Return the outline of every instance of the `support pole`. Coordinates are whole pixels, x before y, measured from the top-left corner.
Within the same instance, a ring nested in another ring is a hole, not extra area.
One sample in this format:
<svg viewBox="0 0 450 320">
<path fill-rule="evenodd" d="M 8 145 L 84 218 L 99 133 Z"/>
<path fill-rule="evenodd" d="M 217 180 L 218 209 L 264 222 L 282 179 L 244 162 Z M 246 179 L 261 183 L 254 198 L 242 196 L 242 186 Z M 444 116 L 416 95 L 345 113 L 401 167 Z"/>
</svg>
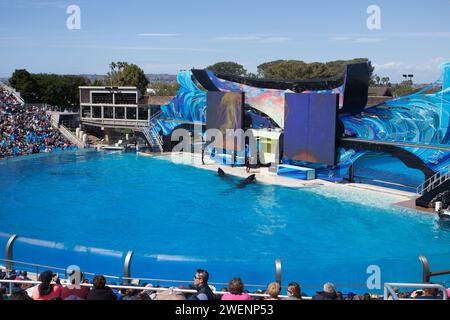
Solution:
<svg viewBox="0 0 450 320">
<path fill-rule="evenodd" d="M 430 281 L 430 276 L 431 274 L 429 264 L 426 257 L 424 256 L 420 256 L 419 259 L 421 261 L 423 270 L 423 278 L 422 282 L 425 283 L 429 283 Z"/>
<path fill-rule="evenodd" d="M 16 235 L 12 235 L 9 239 L 6 245 L 5 255 L 6 257 L 6 261 L 5 266 L 8 272 L 9 271 L 13 270 L 13 245 L 18 236 Z"/>
<path fill-rule="evenodd" d="M 282 259 L 278 258 L 275 263 L 276 267 L 276 281 L 280 286 L 281 288 L 281 260 Z"/>
<path fill-rule="evenodd" d="M 127 255 L 126 256 L 124 264 L 123 281 L 124 284 L 127 285 L 130 283 L 131 270 L 131 260 L 133 255 L 133 251 L 128 251 Z"/>
</svg>

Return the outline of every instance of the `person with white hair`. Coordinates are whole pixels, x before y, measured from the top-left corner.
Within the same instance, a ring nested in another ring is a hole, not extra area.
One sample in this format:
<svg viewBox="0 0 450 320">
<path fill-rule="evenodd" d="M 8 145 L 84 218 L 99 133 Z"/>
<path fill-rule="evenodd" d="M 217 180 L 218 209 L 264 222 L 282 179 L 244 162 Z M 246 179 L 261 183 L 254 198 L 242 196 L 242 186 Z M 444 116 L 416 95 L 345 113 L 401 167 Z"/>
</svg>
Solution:
<svg viewBox="0 0 450 320">
<path fill-rule="evenodd" d="M 335 288 L 334 284 L 327 282 L 329 283 L 325 283 L 323 287 L 323 291 L 315 293 L 317 294 L 315 295 L 314 295 L 312 299 L 315 300 L 337 300 L 336 288 Z"/>
</svg>

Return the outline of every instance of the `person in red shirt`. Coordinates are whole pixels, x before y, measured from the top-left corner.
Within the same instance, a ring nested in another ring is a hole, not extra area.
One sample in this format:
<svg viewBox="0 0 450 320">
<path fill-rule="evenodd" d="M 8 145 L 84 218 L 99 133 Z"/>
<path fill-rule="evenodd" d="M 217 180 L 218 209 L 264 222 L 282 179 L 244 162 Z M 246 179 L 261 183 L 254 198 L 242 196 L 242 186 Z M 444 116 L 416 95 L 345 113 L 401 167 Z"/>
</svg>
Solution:
<svg viewBox="0 0 450 320">
<path fill-rule="evenodd" d="M 51 283 L 53 279 L 54 275 L 51 271 L 45 271 L 40 274 L 39 279 L 42 283 L 33 288 L 32 295 L 33 300 L 51 300 L 57 298 L 61 298 L 62 289 L 63 289 L 59 281 L 59 276 L 55 274 L 55 284 Z"/>
</svg>

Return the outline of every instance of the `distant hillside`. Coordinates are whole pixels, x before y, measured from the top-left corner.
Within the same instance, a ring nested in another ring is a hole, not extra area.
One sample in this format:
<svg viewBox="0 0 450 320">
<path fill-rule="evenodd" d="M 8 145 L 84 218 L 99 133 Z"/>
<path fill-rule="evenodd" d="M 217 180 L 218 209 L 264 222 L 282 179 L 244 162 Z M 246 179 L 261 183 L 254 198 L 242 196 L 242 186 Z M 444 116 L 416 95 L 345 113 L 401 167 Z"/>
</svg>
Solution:
<svg viewBox="0 0 450 320">
<path fill-rule="evenodd" d="M 173 83 L 177 81 L 177 77 L 176 75 L 164 74 L 146 74 L 147 79 L 151 82 Z M 84 75 L 79 75 L 89 79 L 92 82 L 96 80 L 104 80 L 106 77 L 106 75 L 95 75 L 86 74 Z"/>
<path fill-rule="evenodd" d="M 151 82 L 157 82 L 172 83 L 177 82 L 177 75 L 163 74 L 146 74 L 146 76 L 149 80 Z"/>
</svg>

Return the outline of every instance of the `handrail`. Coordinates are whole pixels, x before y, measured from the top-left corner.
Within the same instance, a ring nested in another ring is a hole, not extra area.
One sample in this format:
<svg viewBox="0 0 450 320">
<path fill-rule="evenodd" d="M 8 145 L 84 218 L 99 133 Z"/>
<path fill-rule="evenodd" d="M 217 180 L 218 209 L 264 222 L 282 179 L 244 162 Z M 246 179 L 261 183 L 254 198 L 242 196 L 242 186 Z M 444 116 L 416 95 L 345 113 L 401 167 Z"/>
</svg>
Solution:
<svg viewBox="0 0 450 320">
<path fill-rule="evenodd" d="M 393 287 L 400 288 L 411 288 L 418 289 L 416 288 L 429 289 L 439 289 L 442 293 L 442 300 L 447 300 L 448 298 L 447 292 L 446 288 L 441 285 L 437 284 L 417 283 L 385 283 L 384 286 L 384 300 L 388 300 L 391 295 L 393 300 L 411 300 L 409 299 L 400 299 L 397 294 L 394 290 Z M 419 298 L 415 299 L 413 300 L 422 300 Z"/>
<path fill-rule="evenodd" d="M 23 105 L 25 104 L 25 102 L 21 96 L 15 90 L 4 83 L 0 81 L 0 87 L 1 87 L 7 91 L 8 91 L 9 94 L 13 95 L 20 104 Z"/>
<path fill-rule="evenodd" d="M 156 114 L 155 114 L 148 123 L 137 123 L 136 126 L 137 129 L 142 132 L 149 143 L 152 147 L 157 147 L 161 153 L 163 151 L 162 144 L 163 146 L 163 141 L 161 137 L 160 136 L 158 130 L 157 132 L 153 123 L 152 124 L 152 119 L 154 119 L 159 116 L 160 112 Z"/>
<path fill-rule="evenodd" d="M 430 278 L 432 277 L 444 275 L 448 275 L 450 274 L 450 270 L 443 270 L 431 272 L 429 263 L 426 257 L 422 255 L 422 256 L 419 257 L 419 259 L 422 265 L 423 273 L 423 281 L 424 283 L 428 283 L 430 282 Z"/>
<path fill-rule="evenodd" d="M 67 129 L 64 125 L 60 124 L 59 129 L 61 133 L 62 134 L 69 140 L 80 148 L 84 149 L 85 147 L 85 143 L 79 140 L 71 131 Z"/>
<path fill-rule="evenodd" d="M 77 138 L 71 131 L 62 124 L 58 123 L 58 122 L 55 118 L 51 117 L 50 120 L 52 126 L 57 130 L 67 139 L 78 147 L 82 149 L 86 147 L 85 143 L 84 143 Z"/>
<path fill-rule="evenodd" d="M 444 183 L 450 179 L 450 164 L 442 169 L 433 176 L 427 180 L 421 185 L 417 188 L 417 193 L 420 195 L 424 195 L 424 191 L 430 192 Z M 438 183 L 437 185 L 435 184 Z"/>
</svg>

